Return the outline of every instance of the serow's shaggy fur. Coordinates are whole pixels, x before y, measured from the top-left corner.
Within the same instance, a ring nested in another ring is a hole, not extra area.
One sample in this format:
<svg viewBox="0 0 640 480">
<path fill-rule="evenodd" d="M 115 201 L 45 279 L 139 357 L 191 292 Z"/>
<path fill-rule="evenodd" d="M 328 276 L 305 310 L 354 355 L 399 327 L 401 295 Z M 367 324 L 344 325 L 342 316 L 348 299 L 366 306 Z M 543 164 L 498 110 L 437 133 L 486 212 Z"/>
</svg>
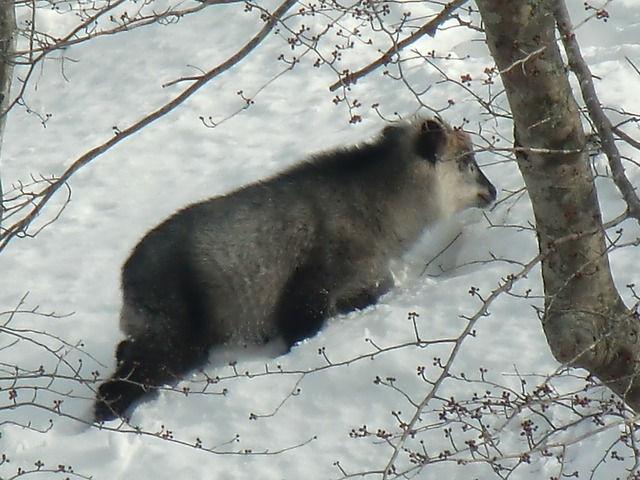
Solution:
<svg viewBox="0 0 640 480">
<path fill-rule="evenodd" d="M 315 335 L 329 316 L 371 305 L 393 285 L 387 264 L 402 253 L 419 237 L 425 227 L 462 209 L 486 206 L 495 200 L 496 190 L 477 166 L 468 135 L 435 118 L 390 125 L 371 143 L 321 153 L 270 179 L 246 186 L 229 194 L 193 204 L 174 214 L 142 238 L 122 269 L 123 302 L 120 324 L 126 337 L 116 349 L 117 367 L 114 375 L 100 386 L 94 408 L 94 420 L 99 422 L 125 416 L 139 399 L 163 384 L 173 383 L 191 369 L 204 364 L 213 346 L 261 344 L 280 337 L 290 349 L 297 341 Z"/>
</svg>

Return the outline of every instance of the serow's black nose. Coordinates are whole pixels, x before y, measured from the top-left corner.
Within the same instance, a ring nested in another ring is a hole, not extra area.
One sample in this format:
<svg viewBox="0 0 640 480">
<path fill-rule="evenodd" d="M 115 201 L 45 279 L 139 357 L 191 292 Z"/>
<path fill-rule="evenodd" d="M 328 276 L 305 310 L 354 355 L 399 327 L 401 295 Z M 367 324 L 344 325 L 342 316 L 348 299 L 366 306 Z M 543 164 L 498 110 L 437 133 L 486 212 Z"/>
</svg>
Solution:
<svg viewBox="0 0 640 480">
<path fill-rule="evenodd" d="M 493 203 L 496 200 L 497 194 L 496 188 L 491 183 L 487 181 L 488 191 L 478 194 L 478 207 L 486 207 Z"/>
</svg>

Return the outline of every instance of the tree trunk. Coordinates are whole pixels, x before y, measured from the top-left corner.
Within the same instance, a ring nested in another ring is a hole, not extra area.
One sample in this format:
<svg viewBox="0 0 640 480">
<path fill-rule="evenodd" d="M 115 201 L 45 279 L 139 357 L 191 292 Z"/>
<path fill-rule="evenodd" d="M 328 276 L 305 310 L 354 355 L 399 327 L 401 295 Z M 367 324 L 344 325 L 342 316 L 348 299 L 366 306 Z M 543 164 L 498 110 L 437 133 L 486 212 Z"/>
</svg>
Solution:
<svg viewBox="0 0 640 480">
<path fill-rule="evenodd" d="M 487 43 L 499 70 L 513 116 L 517 161 L 532 203 L 537 229 L 539 248 L 543 255 L 542 274 L 545 293 L 544 330 L 553 355 L 561 362 L 583 367 L 604 381 L 636 411 L 640 411 L 640 382 L 637 372 L 637 360 L 640 356 L 639 321 L 625 306 L 614 285 L 609 266 L 600 211 L 577 104 L 574 98 L 555 36 L 554 8 L 559 0 L 476 0 L 484 23 Z"/>
<path fill-rule="evenodd" d="M 14 61 L 14 50 L 16 29 L 15 6 L 13 0 L 0 0 L 0 153 L 4 134 L 7 115 L 10 102 L 10 90 L 12 78 Z M 1 227 L 4 211 L 3 193 L 2 184 L 2 158 L 0 154 L 0 225 Z"/>
</svg>

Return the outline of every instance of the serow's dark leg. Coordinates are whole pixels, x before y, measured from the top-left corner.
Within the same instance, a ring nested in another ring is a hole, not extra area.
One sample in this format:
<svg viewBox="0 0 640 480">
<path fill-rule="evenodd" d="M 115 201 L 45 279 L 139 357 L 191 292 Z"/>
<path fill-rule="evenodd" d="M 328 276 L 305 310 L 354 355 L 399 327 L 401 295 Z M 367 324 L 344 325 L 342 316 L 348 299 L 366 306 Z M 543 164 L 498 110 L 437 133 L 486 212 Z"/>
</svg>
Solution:
<svg viewBox="0 0 640 480">
<path fill-rule="evenodd" d="M 341 298 L 336 301 L 336 309 L 338 313 L 348 313 L 357 309 L 363 309 L 377 302 L 380 296 L 388 292 L 393 286 L 393 281 L 391 277 L 387 277 L 374 284 L 362 289 L 358 292 L 346 297 Z"/>
<path fill-rule="evenodd" d="M 94 421 L 98 423 L 119 418 L 126 418 L 129 409 L 145 397 L 155 393 L 158 387 L 165 384 L 172 384 L 179 380 L 181 376 L 193 368 L 206 361 L 206 349 L 191 345 L 170 345 L 166 343 L 160 348 L 148 339 L 126 339 L 119 344 L 116 351 L 117 365 L 116 371 L 111 378 L 100 385 L 94 405 Z"/>
<path fill-rule="evenodd" d="M 299 269 L 299 271 L 290 280 L 280 299 L 275 313 L 279 333 L 289 350 L 297 342 L 314 335 L 320 330 L 329 314 L 329 296 L 326 290 L 318 281 L 319 274 L 310 268 Z"/>
</svg>

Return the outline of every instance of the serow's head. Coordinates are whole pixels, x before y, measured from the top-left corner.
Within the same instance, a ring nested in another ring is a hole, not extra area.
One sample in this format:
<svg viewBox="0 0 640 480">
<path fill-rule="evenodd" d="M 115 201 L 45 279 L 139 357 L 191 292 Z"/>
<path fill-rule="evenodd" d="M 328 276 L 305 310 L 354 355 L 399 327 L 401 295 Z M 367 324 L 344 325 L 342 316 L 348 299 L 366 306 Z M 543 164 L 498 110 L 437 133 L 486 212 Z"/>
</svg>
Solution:
<svg viewBox="0 0 640 480">
<path fill-rule="evenodd" d="M 475 207 L 483 208 L 488 206 L 496 200 L 496 189 L 479 168 L 473 153 L 473 149 L 469 136 L 463 131 L 454 129 L 441 120 L 435 119 L 421 119 L 416 122 L 414 128 L 414 153 L 430 162 L 434 170 L 434 187 L 438 193 L 438 199 L 443 216 L 449 215 L 462 210 Z"/>
</svg>

